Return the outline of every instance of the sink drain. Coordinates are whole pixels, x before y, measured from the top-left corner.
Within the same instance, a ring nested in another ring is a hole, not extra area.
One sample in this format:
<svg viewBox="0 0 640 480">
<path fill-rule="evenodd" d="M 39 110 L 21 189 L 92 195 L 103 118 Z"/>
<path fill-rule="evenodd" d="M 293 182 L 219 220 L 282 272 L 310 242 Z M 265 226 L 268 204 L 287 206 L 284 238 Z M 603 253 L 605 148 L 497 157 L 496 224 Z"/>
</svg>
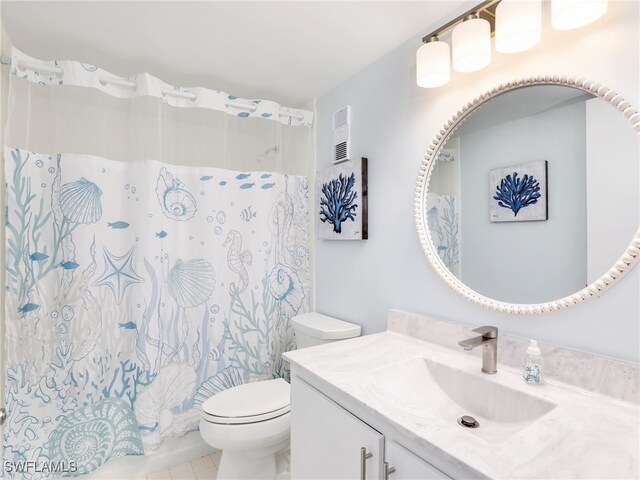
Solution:
<svg viewBox="0 0 640 480">
<path fill-rule="evenodd" d="M 477 428 L 479 427 L 479 423 L 474 417 L 466 415 L 464 415 L 457 420 L 458 424 L 464 427 L 469 428 Z"/>
</svg>

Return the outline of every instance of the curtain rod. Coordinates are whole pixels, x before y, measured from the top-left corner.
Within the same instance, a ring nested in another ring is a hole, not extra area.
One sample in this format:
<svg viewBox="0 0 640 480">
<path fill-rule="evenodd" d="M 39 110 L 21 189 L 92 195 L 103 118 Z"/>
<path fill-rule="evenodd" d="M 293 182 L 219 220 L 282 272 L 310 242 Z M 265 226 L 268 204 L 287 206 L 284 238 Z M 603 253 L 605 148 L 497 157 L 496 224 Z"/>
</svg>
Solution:
<svg viewBox="0 0 640 480">
<path fill-rule="evenodd" d="M 240 98 L 221 91 L 198 87 L 186 89 L 167 84 L 146 72 L 130 78 L 119 77 L 92 65 L 75 61 L 59 61 L 47 62 L 27 56 L 13 46 L 12 56 L 0 55 L 0 64 L 12 66 L 11 74 L 17 75 L 29 81 L 47 85 L 71 85 L 95 88 L 116 97 L 131 98 L 138 96 L 154 96 L 173 106 L 184 107 L 199 107 L 222 111 L 241 118 L 254 117 L 277 121 L 286 125 L 312 127 L 314 112 L 284 107 L 273 101 Z M 66 77 L 65 72 L 73 72 Z M 45 75 L 51 75 L 48 79 Z"/>
</svg>

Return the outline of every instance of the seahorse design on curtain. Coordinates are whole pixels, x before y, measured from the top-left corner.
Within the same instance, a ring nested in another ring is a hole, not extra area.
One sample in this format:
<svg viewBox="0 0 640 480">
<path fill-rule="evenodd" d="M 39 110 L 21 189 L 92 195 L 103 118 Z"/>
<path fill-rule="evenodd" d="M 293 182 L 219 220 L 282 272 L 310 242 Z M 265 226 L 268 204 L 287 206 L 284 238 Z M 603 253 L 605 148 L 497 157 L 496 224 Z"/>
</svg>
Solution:
<svg viewBox="0 0 640 480">
<path fill-rule="evenodd" d="M 238 288 L 239 294 L 246 290 L 249 278 L 246 266 L 251 265 L 252 257 L 250 250 L 242 250 L 242 236 L 237 230 L 231 230 L 228 234 L 223 246 L 229 245 L 227 260 L 229 268 L 230 269 L 239 276 Z"/>
</svg>

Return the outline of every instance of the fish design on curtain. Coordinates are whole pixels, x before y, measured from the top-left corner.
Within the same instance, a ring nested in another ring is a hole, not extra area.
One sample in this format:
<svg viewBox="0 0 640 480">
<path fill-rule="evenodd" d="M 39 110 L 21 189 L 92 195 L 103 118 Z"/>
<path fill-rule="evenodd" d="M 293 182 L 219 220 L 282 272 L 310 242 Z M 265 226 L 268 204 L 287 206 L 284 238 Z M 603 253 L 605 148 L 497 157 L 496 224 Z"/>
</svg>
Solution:
<svg viewBox="0 0 640 480">
<path fill-rule="evenodd" d="M 7 183 L 6 240 L 6 403 L 8 416 L 3 441 L 3 460 L 14 465 L 28 461 L 68 468 L 64 475 L 80 475 L 93 471 L 113 456 L 148 454 L 156 450 L 165 438 L 179 436 L 198 428 L 201 402 L 225 389 L 246 382 L 290 375 L 280 354 L 295 347 L 290 317 L 309 308 L 308 184 L 305 177 L 268 173 L 165 165 L 154 161 L 123 163 L 86 155 L 48 155 L 6 148 L 5 169 Z M 15 478 L 46 478 L 47 471 L 16 474 Z"/>
</svg>

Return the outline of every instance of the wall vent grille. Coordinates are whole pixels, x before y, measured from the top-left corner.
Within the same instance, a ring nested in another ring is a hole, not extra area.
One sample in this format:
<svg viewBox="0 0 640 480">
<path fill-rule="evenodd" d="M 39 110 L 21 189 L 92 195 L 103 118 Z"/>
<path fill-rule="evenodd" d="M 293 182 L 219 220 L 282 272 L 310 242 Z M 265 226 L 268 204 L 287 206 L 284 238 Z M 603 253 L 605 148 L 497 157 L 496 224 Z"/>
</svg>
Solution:
<svg viewBox="0 0 640 480">
<path fill-rule="evenodd" d="M 348 160 L 347 149 L 347 142 L 343 142 L 335 146 L 335 151 L 334 162 L 340 162 L 346 160 Z"/>
<path fill-rule="evenodd" d="M 349 160 L 351 157 L 350 138 L 351 116 L 351 107 L 348 105 L 333 113 L 333 162 L 334 164 Z"/>
</svg>

